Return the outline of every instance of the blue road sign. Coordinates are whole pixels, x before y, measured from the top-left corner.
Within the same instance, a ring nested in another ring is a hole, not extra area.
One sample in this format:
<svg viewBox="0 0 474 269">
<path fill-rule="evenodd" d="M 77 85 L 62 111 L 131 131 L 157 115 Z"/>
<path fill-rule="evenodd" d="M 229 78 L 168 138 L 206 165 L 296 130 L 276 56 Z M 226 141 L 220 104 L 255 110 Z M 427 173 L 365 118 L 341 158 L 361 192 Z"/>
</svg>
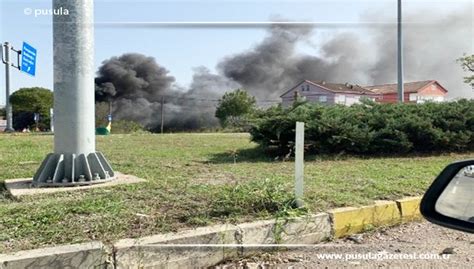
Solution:
<svg viewBox="0 0 474 269">
<path fill-rule="evenodd" d="M 27 43 L 23 41 L 23 45 L 21 55 L 21 71 L 22 71 L 30 75 L 35 76 L 36 64 L 36 58 L 37 50 Z"/>
</svg>

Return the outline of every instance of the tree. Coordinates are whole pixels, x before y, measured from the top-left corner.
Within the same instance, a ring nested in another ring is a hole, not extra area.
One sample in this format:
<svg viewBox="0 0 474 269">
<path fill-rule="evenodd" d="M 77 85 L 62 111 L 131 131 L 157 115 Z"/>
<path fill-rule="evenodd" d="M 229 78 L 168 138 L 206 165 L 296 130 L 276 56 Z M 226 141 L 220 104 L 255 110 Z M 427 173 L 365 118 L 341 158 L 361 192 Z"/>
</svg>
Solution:
<svg viewBox="0 0 474 269">
<path fill-rule="evenodd" d="M 237 90 L 230 92 L 225 93 L 218 103 L 217 109 L 215 115 L 219 120 L 222 126 L 224 127 L 228 126 L 230 120 L 239 120 L 243 116 L 248 114 L 255 110 L 256 101 L 254 97 L 248 94 L 245 90 L 237 89 Z"/>
<path fill-rule="evenodd" d="M 50 119 L 50 110 L 53 106 L 53 92 L 48 89 L 39 87 L 34 87 L 32 88 L 22 88 L 15 92 L 10 97 L 10 101 L 12 105 L 13 115 L 13 125 L 14 129 L 19 130 L 35 126 L 34 114 L 38 112 L 40 117 L 39 122 L 39 128 L 43 130 L 49 129 Z"/>
<path fill-rule="evenodd" d="M 457 60 L 460 63 L 463 70 L 470 73 L 471 74 L 465 77 L 464 78 L 464 82 L 468 84 L 474 89 L 474 54 L 472 55 L 465 55 Z"/>
</svg>

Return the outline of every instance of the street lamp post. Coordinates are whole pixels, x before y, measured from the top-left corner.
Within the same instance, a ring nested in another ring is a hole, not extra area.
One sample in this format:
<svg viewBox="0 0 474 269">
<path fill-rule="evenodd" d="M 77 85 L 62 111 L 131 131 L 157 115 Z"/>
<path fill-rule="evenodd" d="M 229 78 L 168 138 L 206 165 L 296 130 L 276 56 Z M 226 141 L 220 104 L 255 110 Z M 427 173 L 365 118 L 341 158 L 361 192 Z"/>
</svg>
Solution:
<svg viewBox="0 0 474 269">
<path fill-rule="evenodd" d="M 5 132 L 12 132 L 14 131 L 13 126 L 12 113 L 12 109 L 10 101 L 10 64 L 11 66 L 10 59 L 10 51 L 12 48 L 8 41 L 3 44 L 2 51 L 2 61 L 5 65 L 5 108 L 6 120 L 7 126 L 6 124 Z"/>
<path fill-rule="evenodd" d="M 54 78 L 54 152 L 47 155 L 33 179 L 33 186 L 66 186 L 87 185 L 109 181 L 114 179 L 114 171 L 102 153 L 95 151 L 95 118 L 94 85 L 94 47 L 93 0 L 53 0 L 53 9 L 61 8 L 70 10 L 69 15 L 53 15 Z"/>
<path fill-rule="evenodd" d="M 397 27 L 397 37 L 398 59 L 398 63 L 397 61 L 398 67 L 398 98 L 399 102 L 403 103 L 404 101 L 404 94 L 403 73 L 403 48 L 402 44 L 403 40 L 402 35 L 402 5 L 401 1 L 403 0 L 398 0 L 398 6 Z"/>
</svg>

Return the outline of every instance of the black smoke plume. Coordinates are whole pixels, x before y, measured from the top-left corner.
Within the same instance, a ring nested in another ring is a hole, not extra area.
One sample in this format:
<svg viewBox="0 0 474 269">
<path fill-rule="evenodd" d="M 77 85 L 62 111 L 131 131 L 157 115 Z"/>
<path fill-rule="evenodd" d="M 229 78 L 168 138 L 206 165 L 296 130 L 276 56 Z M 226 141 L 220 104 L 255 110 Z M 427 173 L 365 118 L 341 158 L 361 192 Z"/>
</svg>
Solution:
<svg viewBox="0 0 474 269">
<path fill-rule="evenodd" d="M 135 53 L 130 53 L 104 61 L 98 72 L 98 76 L 95 80 L 96 88 L 96 102 L 113 102 L 113 118 L 136 121 L 152 131 L 158 130 L 161 125 L 161 112 L 164 111 L 164 125 L 166 130 L 189 130 L 216 127 L 219 122 L 214 116 L 217 101 L 226 90 L 238 88 L 238 84 L 232 82 L 221 76 L 211 74 L 207 68 L 203 67 L 195 68 L 194 72 L 193 81 L 188 89 L 183 89 L 176 85 L 174 77 L 170 75 L 168 70 L 158 64 L 154 58 Z M 160 108 L 164 104 L 163 110 Z"/>
</svg>

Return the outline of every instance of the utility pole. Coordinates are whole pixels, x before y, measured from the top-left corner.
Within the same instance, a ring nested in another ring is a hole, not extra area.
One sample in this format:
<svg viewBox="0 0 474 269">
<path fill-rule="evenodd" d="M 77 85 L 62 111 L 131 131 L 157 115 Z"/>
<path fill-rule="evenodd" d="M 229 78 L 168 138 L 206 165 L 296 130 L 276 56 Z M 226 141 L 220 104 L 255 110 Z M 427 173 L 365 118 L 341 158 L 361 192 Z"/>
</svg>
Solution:
<svg viewBox="0 0 474 269">
<path fill-rule="evenodd" d="M 163 134 L 164 130 L 164 96 L 162 96 L 161 101 L 161 134 Z"/>
<path fill-rule="evenodd" d="M 32 185 L 36 187 L 67 186 L 75 186 L 96 184 L 114 180 L 115 174 L 110 164 L 102 153 L 96 151 L 95 127 L 94 84 L 94 0 L 53 0 L 53 8 L 58 9 L 62 8 L 71 11 L 68 16 L 52 16 L 53 24 L 54 110 L 55 114 L 54 119 L 55 128 L 54 141 L 54 152 L 47 155 L 34 176 Z"/>
<path fill-rule="evenodd" d="M 13 132 L 14 130 L 12 126 L 12 109 L 11 104 L 9 99 L 10 97 L 10 49 L 12 49 L 8 41 L 3 44 L 2 51 L 2 61 L 5 65 L 5 80 L 6 84 L 5 88 L 6 96 L 6 103 L 5 107 L 6 115 L 7 126 L 6 127 L 5 132 Z"/>
<path fill-rule="evenodd" d="M 403 0 L 398 0 L 398 8 L 397 29 L 397 36 L 398 58 L 398 98 L 399 102 L 403 103 L 404 101 L 404 93 L 403 74 L 403 49 L 402 42 L 403 44 L 402 33 L 402 5 L 401 1 Z"/>
</svg>

